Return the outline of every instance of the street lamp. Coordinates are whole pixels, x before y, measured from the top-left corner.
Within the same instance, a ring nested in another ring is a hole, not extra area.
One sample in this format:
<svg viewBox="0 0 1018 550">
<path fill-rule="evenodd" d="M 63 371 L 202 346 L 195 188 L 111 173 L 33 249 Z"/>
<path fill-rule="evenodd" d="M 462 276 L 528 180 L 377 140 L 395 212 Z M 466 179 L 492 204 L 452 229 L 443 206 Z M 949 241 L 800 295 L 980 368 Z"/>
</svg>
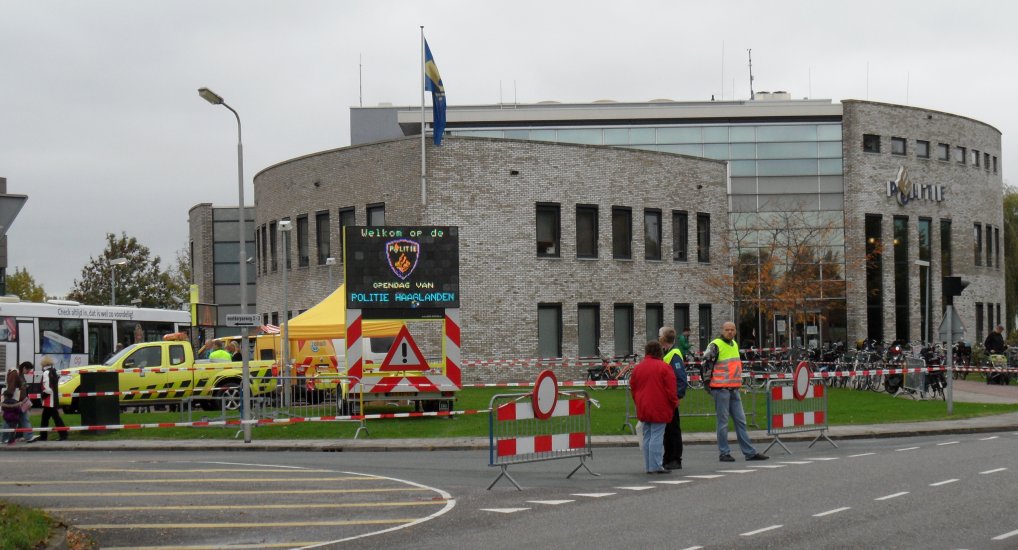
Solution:
<svg viewBox="0 0 1018 550">
<path fill-rule="evenodd" d="M 926 306 L 922 314 L 925 321 L 925 325 L 926 329 L 922 335 L 923 341 L 928 343 L 933 341 L 931 334 L 932 330 L 931 323 L 931 309 L 932 305 L 931 300 L 931 275 L 930 262 L 925 260 L 915 260 L 915 264 L 921 268 L 926 267 Z"/>
<path fill-rule="evenodd" d="M 213 105 L 221 105 L 229 110 L 235 115 L 238 129 L 237 157 L 238 173 L 238 232 L 239 248 L 238 253 L 240 296 L 240 308 L 241 314 L 247 314 L 247 272 L 245 246 L 246 233 L 245 228 L 246 212 L 244 198 L 242 128 L 238 112 L 224 102 L 223 98 L 206 87 L 198 88 L 198 95 Z M 248 327 L 244 326 L 241 330 L 242 342 L 241 350 L 242 358 L 242 414 L 244 439 L 245 443 L 251 443 L 251 425 L 247 422 L 250 418 L 251 389 L 250 384 L 249 355 L 249 340 Z"/>
<path fill-rule="evenodd" d="M 289 406 L 291 399 L 291 385 L 292 381 L 290 377 L 288 330 L 289 309 L 288 304 L 288 289 L 287 274 L 289 270 L 289 236 L 293 223 L 289 220 L 281 220 L 278 224 L 278 230 L 281 236 L 281 242 L 283 259 L 282 272 L 283 300 L 281 341 L 282 353 L 282 361 L 284 377 L 284 406 Z"/>
<path fill-rule="evenodd" d="M 118 258 L 112 259 L 108 262 L 111 266 L 111 306 L 116 306 L 115 289 L 115 278 L 116 266 L 128 264 L 128 258 L 120 257 Z"/>
<path fill-rule="evenodd" d="M 325 261 L 325 265 L 329 266 L 329 280 L 328 293 L 332 293 L 334 291 L 333 282 L 333 266 L 336 265 L 336 258 L 332 257 L 328 257 Z"/>
</svg>

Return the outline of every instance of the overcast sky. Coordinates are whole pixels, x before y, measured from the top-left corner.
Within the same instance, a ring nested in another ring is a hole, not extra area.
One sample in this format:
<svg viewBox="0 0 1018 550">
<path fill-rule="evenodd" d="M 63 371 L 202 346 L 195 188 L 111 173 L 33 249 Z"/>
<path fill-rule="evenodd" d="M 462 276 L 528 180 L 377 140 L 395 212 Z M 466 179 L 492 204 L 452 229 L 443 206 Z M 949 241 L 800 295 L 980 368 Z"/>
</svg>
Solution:
<svg viewBox="0 0 1018 550">
<path fill-rule="evenodd" d="M 162 257 L 164 268 L 188 241 L 188 209 L 197 203 L 237 206 L 236 125 L 232 114 L 199 98 L 196 89 L 207 85 L 241 113 L 247 202 L 253 204 L 252 176 L 275 162 L 349 144 L 349 107 L 359 104 L 358 63 L 363 62 L 363 104 L 419 105 L 419 28 L 422 24 L 445 84 L 450 105 L 493 103 L 500 99 L 518 102 L 676 99 L 748 99 L 747 48 L 752 48 L 755 91 L 787 90 L 796 98 L 865 99 L 919 106 L 967 116 L 991 124 L 1003 133 L 1002 173 L 1006 183 L 1015 181 L 1010 159 L 1017 159 L 1012 132 L 1018 132 L 1014 33 L 1018 4 L 1010 1 L 800 1 L 628 2 L 340 1 L 82 0 L 72 1 L 0 1 L 0 175 L 8 179 L 8 192 L 27 194 L 30 198 L 9 232 L 8 272 L 26 267 L 52 296 L 67 293 L 89 259 L 102 254 L 105 234 L 127 232 Z"/>
</svg>

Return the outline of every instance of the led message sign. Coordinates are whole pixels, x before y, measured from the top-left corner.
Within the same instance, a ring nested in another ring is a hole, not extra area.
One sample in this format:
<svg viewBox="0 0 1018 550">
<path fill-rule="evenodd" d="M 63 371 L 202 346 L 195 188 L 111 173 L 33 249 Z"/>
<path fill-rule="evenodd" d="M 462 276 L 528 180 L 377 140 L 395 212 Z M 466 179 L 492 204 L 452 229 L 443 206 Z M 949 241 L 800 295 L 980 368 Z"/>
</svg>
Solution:
<svg viewBox="0 0 1018 550">
<path fill-rule="evenodd" d="M 430 310 L 444 308 L 458 308 L 460 304 L 458 262 L 458 227 L 436 226 L 346 226 L 345 230 L 344 262 L 347 308 L 352 309 L 385 309 Z"/>
</svg>

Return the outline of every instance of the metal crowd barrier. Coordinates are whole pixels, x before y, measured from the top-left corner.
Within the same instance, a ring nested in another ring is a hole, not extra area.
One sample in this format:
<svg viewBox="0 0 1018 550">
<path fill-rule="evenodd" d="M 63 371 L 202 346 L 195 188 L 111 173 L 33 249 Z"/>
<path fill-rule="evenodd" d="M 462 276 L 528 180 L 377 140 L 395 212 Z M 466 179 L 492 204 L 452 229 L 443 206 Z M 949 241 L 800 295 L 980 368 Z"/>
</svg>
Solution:
<svg viewBox="0 0 1018 550">
<path fill-rule="evenodd" d="M 771 380 L 767 386 L 767 433 L 775 438 L 763 452 L 765 453 L 777 443 L 788 454 L 792 454 L 780 439 L 781 435 L 814 431 L 820 432 L 809 445 L 810 449 L 821 437 L 837 448 L 838 446 L 824 433 L 829 429 L 828 418 L 828 404 L 826 387 L 816 379 L 813 379 L 802 399 L 796 398 L 793 391 L 793 382 L 789 380 Z"/>
<path fill-rule="evenodd" d="M 906 357 L 904 367 L 907 371 L 903 374 L 903 383 L 894 397 L 905 396 L 909 396 L 915 399 L 920 399 L 924 398 L 928 386 L 926 381 L 927 379 L 926 364 L 924 359 L 920 358 Z"/>
<path fill-rule="evenodd" d="M 716 417 L 716 408 L 711 393 L 703 388 L 702 383 L 689 386 L 679 406 L 681 417 Z M 762 388 L 756 388 L 748 384 L 743 384 L 743 391 L 744 408 L 748 427 L 760 428 L 755 415 L 757 395 L 766 390 Z M 629 430 L 631 434 L 635 434 L 635 426 L 637 419 L 630 392 L 628 381 L 623 381 L 616 387 L 625 388 L 627 393 L 625 418 L 621 430 Z M 695 382 L 699 382 L 699 375 L 689 375 L 689 379 Z M 752 375 L 744 374 L 744 379 Z M 748 400 L 744 397 L 748 394 Z"/>
<path fill-rule="evenodd" d="M 579 457 L 580 463 L 565 477 L 570 478 L 582 467 L 591 474 L 597 476 L 586 464 L 586 459 L 592 457 L 591 437 L 590 404 L 596 404 L 585 391 L 558 391 L 558 400 L 550 417 L 543 421 L 535 417 L 531 393 L 521 394 L 499 394 L 492 397 L 489 406 L 489 466 L 500 468 L 500 473 L 488 487 L 488 491 L 504 476 L 519 490 L 523 489 L 508 472 L 509 465 Z"/>
</svg>

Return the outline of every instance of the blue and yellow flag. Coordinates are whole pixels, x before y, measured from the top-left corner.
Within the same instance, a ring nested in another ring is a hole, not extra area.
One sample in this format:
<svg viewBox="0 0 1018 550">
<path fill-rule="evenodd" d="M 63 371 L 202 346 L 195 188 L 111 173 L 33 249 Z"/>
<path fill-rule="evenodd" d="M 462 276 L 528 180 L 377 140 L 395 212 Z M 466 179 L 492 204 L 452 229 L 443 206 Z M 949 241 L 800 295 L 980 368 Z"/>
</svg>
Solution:
<svg viewBox="0 0 1018 550">
<path fill-rule="evenodd" d="M 426 40 L 425 41 L 425 91 L 432 91 L 433 111 L 433 132 L 434 142 L 436 146 L 441 144 L 446 124 L 446 97 L 443 83 L 438 69 Z"/>
</svg>

